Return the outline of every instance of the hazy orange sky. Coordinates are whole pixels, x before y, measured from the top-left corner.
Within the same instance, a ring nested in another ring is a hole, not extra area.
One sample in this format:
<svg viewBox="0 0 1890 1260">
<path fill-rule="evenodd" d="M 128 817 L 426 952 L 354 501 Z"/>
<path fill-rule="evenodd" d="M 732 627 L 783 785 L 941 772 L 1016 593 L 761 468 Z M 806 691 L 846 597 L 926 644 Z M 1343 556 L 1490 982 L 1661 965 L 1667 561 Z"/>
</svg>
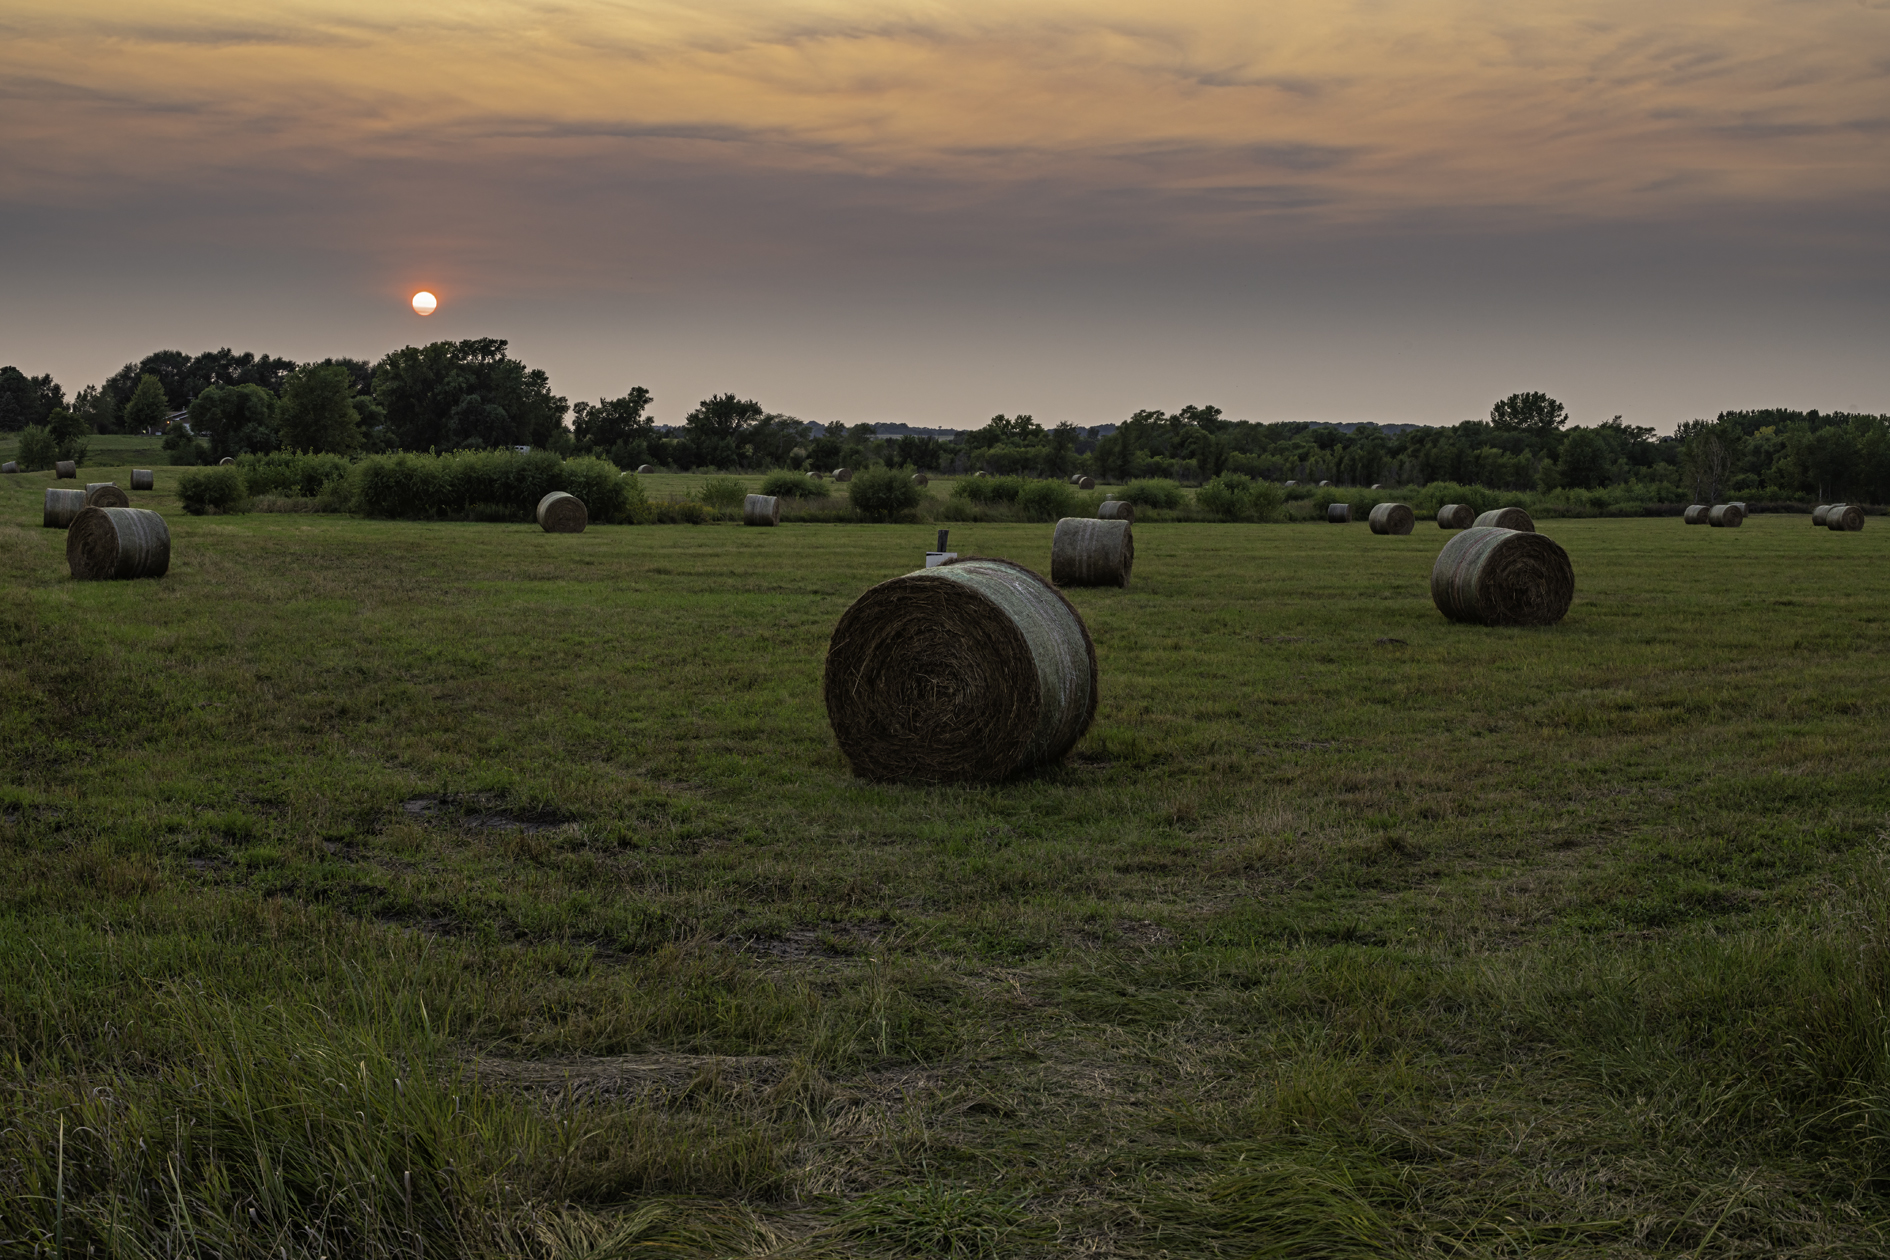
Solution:
<svg viewBox="0 0 1890 1260">
<path fill-rule="evenodd" d="M 502 336 L 574 400 L 650 386 L 663 421 L 727 389 L 807 419 L 975 425 L 999 410 L 1094 425 L 1146 408 L 1211 401 L 1244 418 L 1456 422 L 1514 389 L 1547 389 L 1588 424 L 1618 413 L 1659 428 L 1725 408 L 1777 405 L 1889 411 L 1890 0 L 1500 4 L 1475 2 L 751 4 L 325 2 L 267 5 L 7 1 L 0 21 L 0 359 L 76 388 L 153 349 L 235 347 L 304 358 L 366 356 L 435 337 Z M 440 313 L 422 321 L 406 304 L 419 287 L 440 295 Z"/>
</svg>

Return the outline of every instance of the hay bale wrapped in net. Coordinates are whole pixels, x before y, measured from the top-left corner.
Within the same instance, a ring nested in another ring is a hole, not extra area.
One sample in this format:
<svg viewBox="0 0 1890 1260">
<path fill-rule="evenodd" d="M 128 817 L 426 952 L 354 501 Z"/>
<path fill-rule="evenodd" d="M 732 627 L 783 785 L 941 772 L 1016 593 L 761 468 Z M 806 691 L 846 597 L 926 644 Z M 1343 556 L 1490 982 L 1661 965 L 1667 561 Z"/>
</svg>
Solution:
<svg viewBox="0 0 1890 1260">
<path fill-rule="evenodd" d="M 1723 504 L 1713 506 L 1708 513 L 1708 523 L 1712 528 L 1735 528 L 1740 526 L 1743 520 L 1743 510 L 1736 504 Z"/>
<path fill-rule="evenodd" d="M 144 469 L 133 469 L 131 473 L 131 489 L 135 491 L 149 491 L 154 489 L 154 474 L 152 470 Z"/>
<path fill-rule="evenodd" d="M 999 559 L 967 558 L 886 581 L 868 590 L 842 615 L 833 632 L 826 659 L 823 689 L 827 712 L 841 750 L 858 774 L 873 779 L 965 780 L 992 781 L 1062 758 L 1089 727 L 1097 705 L 1097 663 L 1093 643 L 1080 616 L 1055 587 L 1024 567 Z"/>
<path fill-rule="evenodd" d="M 640 475 L 648 475 L 656 473 L 657 469 L 653 466 L 646 463 L 638 466 L 636 473 Z"/>
<path fill-rule="evenodd" d="M 88 483 L 85 493 L 86 505 L 98 507 L 126 507 L 130 505 L 129 496 L 113 483 Z"/>
<path fill-rule="evenodd" d="M 47 488 L 43 508 L 43 527 L 66 529 L 86 506 L 86 496 L 84 491 L 76 489 Z"/>
<path fill-rule="evenodd" d="M 1711 509 L 1709 505 L 1695 504 L 1687 507 L 1683 514 L 1684 523 L 1688 525 L 1704 525 L 1709 524 L 1709 516 Z"/>
<path fill-rule="evenodd" d="M 1316 484 L 1322 488 L 1330 487 L 1332 484 L 1330 480 L 1321 480 Z"/>
<path fill-rule="evenodd" d="M 922 487 L 929 485 L 929 476 L 921 471 L 912 475 L 911 480 L 913 484 Z"/>
<path fill-rule="evenodd" d="M 1862 508 L 1856 505 L 1838 504 L 1830 507 L 1826 519 L 1826 527 L 1834 531 L 1855 532 L 1864 528 L 1865 516 Z"/>
<path fill-rule="evenodd" d="M 853 477 L 853 472 L 849 469 L 843 467 L 834 470 L 833 475 L 835 481 L 841 483 L 850 482 Z"/>
<path fill-rule="evenodd" d="M 1574 588 L 1572 569 L 1566 551 L 1547 537 L 1531 532 L 1476 525 L 1447 541 L 1434 564 L 1431 585 L 1434 603 L 1449 620 L 1487 625 L 1546 626 L 1560 621 L 1571 605 Z"/>
<path fill-rule="evenodd" d="M 577 533 L 584 531 L 588 523 L 588 512 L 583 502 L 567 492 L 555 491 L 544 496 L 536 506 L 536 519 L 545 532 Z"/>
<path fill-rule="evenodd" d="M 1126 587 L 1129 583 L 1134 556 L 1132 522 L 1128 520 L 1091 518 L 1063 518 L 1058 521 L 1053 537 L 1051 560 L 1051 580 L 1059 586 L 1095 586 L 1104 585 Z"/>
<path fill-rule="evenodd" d="M 76 479 L 76 462 L 69 460 L 55 461 L 54 469 L 55 473 L 55 479 Z"/>
<path fill-rule="evenodd" d="M 1134 505 L 1128 501 L 1108 500 L 1098 506 L 1098 518 L 1104 520 L 1117 520 L 1133 522 L 1134 518 Z"/>
<path fill-rule="evenodd" d="M 1368 516 L 1368 523 L 1372 532 L 1381 535 L 1410 535 L 1415 527 L 1415 513 L 1409 506 L 1399 503 L 1382 503 L 1373 507 Z"/>
<path fill-rule="evenodd" d="M 1825 527 L 1827 523 L 1827 515 L 1832 505 L 1817 505 L 1812 514 L 1812 524 L 1816 527 Z"/>
<path fill-rule="evenodd" d="M 236 462 L 233 457 L 226 456 L 218 461 L 218 466 L 233 466 Z"/>
<path fill-rule="evenodd" d="M 757 494 L 747 494 L 744 500 L 743 515 L 743 525 L 754 526 L 777 526 L 780 520 L 780 500 L 778 496 L 769 496 Z"/>
<path fill-rule="evenodd" d="M 1095 482 L 1093 478 L 1082 474 L 1073 474 L 1069 480 L 1072 485 L 1080 490 L 1088 491 L 1095 489 Z"/>
<path fill-rule="evenodd" d="M 1487 511 L 1477 516 L 1473 524 L 1474 528 L 1499 528 L 1516 530 L 1524 532 L 1534 532 L 1535 528 L 1532 517 L 1524 510 L 1518 507 L 1507 507 Z"/>
<path fill-rule="evenodd" d="M 0 465 L 0 474 L 17 474 L 19 470 L 17 462 L 13 461 L 8 461 Z"/>
<path fill-rule="evenodd" d="M 1333 503 L 1328 505 L 1327 512 L 1327 519 L 1329 523 L 1349 523 L 1351 519 L 1351 505 L 1347 503 Z"/>
<path fill-rule="evenodd" d="M 1467 529 L 1472 526 L 1476 515 L 1472 506 L 1461 504 L 1446 504 L 1439 508 L 1437 515 L 1437 523 L 1440 529 L 1451 530 Z"/>
<path fill-rule="evenodd" d="M 67 560 L 74 579 L 93 580 L 156 578 L 167 573 L 171 549 L 170 536 L 163 518 L 154 511 L 124 507 L 88 507 L 81 511 L 68 529 Z"/>
</svg>

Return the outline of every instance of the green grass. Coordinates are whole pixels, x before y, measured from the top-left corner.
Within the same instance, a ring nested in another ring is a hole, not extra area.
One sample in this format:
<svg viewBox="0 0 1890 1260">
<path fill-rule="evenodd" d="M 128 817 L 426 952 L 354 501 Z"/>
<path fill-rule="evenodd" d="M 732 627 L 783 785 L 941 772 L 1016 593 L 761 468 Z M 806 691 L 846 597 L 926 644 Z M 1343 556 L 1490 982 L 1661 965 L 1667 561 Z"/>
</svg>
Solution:
<svg viewBox="0 0 1890 1260">
<path fill-rule="evenodd" d="M 0 479 L 0 733 L 0 1253 L 162 1256 L 1881 1255 L 1890 1178 L 1890 797 L 1881 742 L 1890 683 L 1889 534 L 1836 535 L 1781 516 L 1710 532 L 1663 520 L 1555 521 L 1579 582 L 1569 619 L 1546 632 L 1450 626 L 1427 598 L 1438 532 L 1187 524 L 1142 526 L 1133 588 L 1069 592 L 1097 639 L 1104 693 L 1095 725 L 1063 766 L 999 787 L 875 786 L 850 777 L 828 732 L 817 689 L 827 631 L 866 585 L 918 566 L 931 526 L 629 527 L 550 537 L 529 526 L 389 523 L 316 515 L 182 516 L 157 466 L 174 565 L 161 582 L 73 584 L 60 533 L 35 526 L 46 474 Z M 956 523 L 953 547 L 1047 566 L 1048 526 Z"/>
</svg>

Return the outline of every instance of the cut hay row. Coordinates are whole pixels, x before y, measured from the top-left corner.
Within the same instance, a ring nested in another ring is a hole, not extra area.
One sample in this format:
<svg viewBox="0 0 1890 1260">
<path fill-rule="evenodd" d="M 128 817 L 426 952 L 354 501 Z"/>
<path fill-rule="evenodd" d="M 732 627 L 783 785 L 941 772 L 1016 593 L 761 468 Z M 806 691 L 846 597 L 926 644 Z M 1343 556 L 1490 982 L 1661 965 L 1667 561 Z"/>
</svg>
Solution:
<svg viewBox="0 0 1890 1260">
<path fill-rule="evenodd" d="M 128 495 L 113 483 L 88 483 L 85 493 L 86 506 L 99 507 L 129 507 L 130 503 Z"/>
<path fill-rule="evenodd" d="M 1372 533 L 1380 535 L 1409 535 L 1414 531 L 1416 517 L 1414 512 L 1408 505 L 1388 502 L 1376 505 L 1369 513 L 1368 522 Z"/>
<path fill-rule="evenodd" d="M 1464 504 L 1446 504 L 1440 508 L 1437 514 L 1437 524 L 1442 530 L 1460 530 L 1472 527 L 1476 514 L 1473 508 Z"/>
<path fill-rule="evenodd" d="M 1683 514 L 1684 523 L 1688 525 L 1705 525 L 1709 523 L 1710 505 L 1695 504 L 1687 507 Z"/>
<path fill-rule="evenodd" d="M 1057 586 L 1128 586 L 1134 559 L 1132 524 L 1127 520 L 1080 518 L 1063 518 L 1057 523 L 1053 537 L 1051 559 L 1051 579 Z"/>
<path fill-rule="evenodd" d="M 152 470 L 146 469 L 132 469 L 131 474 L 131 490 L 136 491 L 149 491 L 154 489 L 154 474 Z"/>
<path fill-rule="evenodd" d="M 1574 588 L 1572 568 L 1565 550 L 1546 536 L 1530 532 L 1478 525 L 1447 541 L 1434 564 L 1431 582 L 1432 597 L 1439 611 L 1451 620 L 1485 625 L 1543 626 L 1560 622 L 1571 604 Z"/>
<path fill-rule="evenodd" d="M 1473 528 L 1496 528 L 1530 532 L 1536 531 L 1533 520 L 1527 511 L 1518 507 L 1506 507 L 1487 511 L 1477 516 L 1473 524 Z"/>
<path fill-rule="evenodd" d="M 1708 523 L 1712 528 L 1738 528 L 1744 519 L 1742 508 L 1737 504 L 1729 504 L 1714 505 L 1708 513 Z"/>
<path fill-rule="evenodd" d="M 1351 519 L 1351 507 L 1349 503 L 1333 503 L 1328 505 L 1326 518 L 1329 523 L 1349 523 Z"/>
<path fill-rule="evenodd" d="M 66 529 L 86 506 L 84 490 L 49 488 L 45 492 L 42 527 Z"/>
<path fill-rule="evenodd" d="M 779 524 L 781 510 L 779 497 L 754 494 L 749 494 L 745 496 L 743 512 L 743 524 L 749 526 L 775 526 Z"/>
<path fill-rule="evenodd" d="M 536 506 L 536 519 L 545 532 L 579 533 L 584 531 L 588 523 L 588 512 L 583 502 L 567 492 L 555 491 L 544 496 Z"/>
<path fill-rule="evenodd" d="M 154 511 L 124 507 L 86 507 L 76 516 L 67 532 L 67 560 L 74 579 L 95 580 L 157 578 L 167 573 L 170 556 L 170 537 L 164 519 Z"/>
<path fill-rule="evenodd" d="M 1865 523 L 1865 516 L 1862 508 L 1854 505 L 1837 504 L 1831 506 L 1827 513 L 1825 523 L 1827 528 L 1834 531 L 1852 532 L 1861 530 Z"/>
<path fill-rule="evenodd" d="M 76 462 L 68 460 L 56 461 L 54 467 L 56 480 L 71 479 L 76 479 Z"/>
<path fill-rule="evenodd" d="M 835 627 L 826 656 L 823 690 L 828 716 L 841 750 L 857 773 L 867 778 L 992 781 L 1062 758 L 1089 727 L 1097 704 L 1097 665 L 1094 646 L 1080 616 L 1058 591 L 1033 572 L 1006 560 L 971 558 L 895 578 L 870 588 L 847 609 Z"/>
<path fill-rule="evenodd" d="M 1098 519 L 1113 520 L 1133 521 L 1135 516 L 1133 504 L 1126 501 L 1110 500 L 1102 503 L 1098 509 Z"/>
</svg>

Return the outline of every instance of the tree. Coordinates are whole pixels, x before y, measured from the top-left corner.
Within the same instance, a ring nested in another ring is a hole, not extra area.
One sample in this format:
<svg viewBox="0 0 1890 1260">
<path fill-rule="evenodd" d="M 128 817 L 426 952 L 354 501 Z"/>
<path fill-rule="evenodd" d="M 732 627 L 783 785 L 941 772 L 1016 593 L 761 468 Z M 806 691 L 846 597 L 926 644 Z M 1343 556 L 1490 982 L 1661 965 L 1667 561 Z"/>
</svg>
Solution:
<svg viewBox="0 0 1890 1260">
<path fill-rule="evenodd" d="M 267 389 L 255 384 L 236 386 L 213 386 L 202 391 L 191 402 L 188 413 L 191 430 L 195 436 L 208 442 L 210 456 L 214 459 L 246 453 L 266 453 L 276 449 L 280 443 L 277 431 L 277 399 Z"/>
<path fill-rule="evenodd" d="M 15 366 L 0 367 L 0 432 L 12 432 L 31 426 L 43 426 L 52 410 L 65 406 L 64 390 L 48 375 L 28 377 Z"/>
<path fill-rule="evenodd" d="M 1713 504 L 1733 468 L 1740 436 L 1734 427 L 1697 419 L 1678 426 L 1676 436 L 1682 443 L 1680 466 L 1683 483 L 1691 488 L 1697 502 Z"/>
<path fill-rule="evenodd" d="M 1602 437 L 1594 429 L 1576 428 L 1565 434 L 1557 470 L 1562 485 L 1580 489 L 1590 489 L 1606 484 L 1609 471 L 1608 451 Z"/>
<path fill-rule="evenodd" d="M 569 434 L 564 424 L 569 401 L 551 393 L 547 375 L 507 356 L 505 339 L 483 338 L 405 348 L 386 355 L 374 368 L 374 398 L 385 413 L 387 427 L 397 445 L 408 450 L 477 448 L 516 445 L 550 447 Z"/>
<path fill-rule="evenodd" d="M 574 408 L 575 439 L 581 452 L 606 454 L 619 468 L 634 468 L 651 459 L 655 427 L 647 409 L 654 399 L 647 388 L 638 385 L 618 399 L 600 399 L 596 405 L 581 401 Z"/>
<path fill-rule="evenodd" d="M 1567 414 L 1562 404 L 1542 392 L 1515 393 L 1492 405 L 1489 424 L 1497 431 L 1522 433 L 1548 445 L 1567 421 Z"/>
<path fill-rule="evenodd" d="M 46 426 L 55 443 L 59 459 L 83 463 L 90 445 L 83 440 L 91 433 L 90 427 L 82 417 L 60 406 L 51 411 L 47 418 Z"/>
<path fill-rule="evenodd" d="M 731 392 L 704 400 L 685 417 L 685 438 L 692 460 L 696 465 L 735 466 L 741 462 L 741 450 L 748 430 L 761 420 L 766 413 L 759 404 L 751 400 L 740 400 Z"/>
<path fill-rule="evenodd" d="M 155 374 L 146 374 L 138 382 L 122 412 L 124 430 L 133 433 L 155 432 L 162 427 L 171 411 L 163 384 Z"/>
<path fill-rule="evenodd" d="M 290 374 L 285 384 L 277 422 L 284 444 L 292 449 L 346 455 L 356 453 L 362 446 L 361 425 L 352 403 L 353 383 L 345 364 L 307 365 Z"/>
</svg>

